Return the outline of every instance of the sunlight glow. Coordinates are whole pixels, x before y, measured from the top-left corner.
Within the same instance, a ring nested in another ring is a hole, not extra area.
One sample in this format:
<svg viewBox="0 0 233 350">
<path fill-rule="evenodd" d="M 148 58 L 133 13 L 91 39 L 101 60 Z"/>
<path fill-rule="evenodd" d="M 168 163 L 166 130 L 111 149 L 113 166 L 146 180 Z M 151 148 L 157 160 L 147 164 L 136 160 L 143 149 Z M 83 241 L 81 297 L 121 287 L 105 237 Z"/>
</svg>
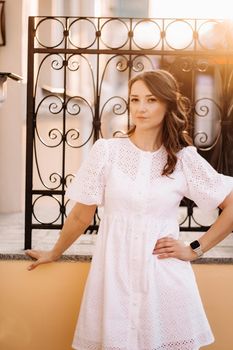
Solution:
<svg viewBox="0 0 233 350">
<path fill-rule="evenodd" d="M 149 17 L 162 18 L 201 18 L 229 19 L 233 19 L 232 0 L 223 0 L 219 1 L 207 0 L 197 0 L 193 1 L 187 0 L 150 0 L 149 13 Z"/>
<path fill-rule="evenodd" d="M 95 17 L 100 17 L 101 15 L 101 0 L 95 0 L 94 3 L 94 9 Z"/>
</svg>

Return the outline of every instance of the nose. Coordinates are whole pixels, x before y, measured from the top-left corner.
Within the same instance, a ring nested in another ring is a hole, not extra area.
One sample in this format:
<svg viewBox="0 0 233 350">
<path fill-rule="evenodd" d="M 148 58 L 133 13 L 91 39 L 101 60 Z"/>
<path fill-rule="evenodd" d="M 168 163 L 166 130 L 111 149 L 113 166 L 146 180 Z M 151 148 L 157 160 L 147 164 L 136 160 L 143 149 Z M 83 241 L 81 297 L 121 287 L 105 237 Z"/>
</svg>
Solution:
<svg viewBox="0 0 233 350">
<path fill-rule="evenodd" d="M 139 111 L 142 112 L 146 111 L 146 105 L 145 101 L 140 101 L 139 107 Z"/>
</svg>

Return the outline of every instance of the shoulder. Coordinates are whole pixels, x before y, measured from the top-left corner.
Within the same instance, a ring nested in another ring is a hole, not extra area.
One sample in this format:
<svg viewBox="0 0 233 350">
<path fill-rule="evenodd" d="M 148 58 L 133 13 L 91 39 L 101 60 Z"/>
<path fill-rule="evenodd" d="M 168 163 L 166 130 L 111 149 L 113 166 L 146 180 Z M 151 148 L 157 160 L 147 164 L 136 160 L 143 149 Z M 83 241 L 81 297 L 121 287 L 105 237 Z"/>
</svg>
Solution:
<svg viewBox="0 0 233 350">
<path fill-rule="evenodd" d="M 203 157 L 199 154 L 196 147 L 194 146 L 187 146 L 185 147 L 177 153 L 178 162 L 184 170 L 187 170 L 191 172 L 195 171 L 200 168 L 206 167 L 206 163 L 207 163 Z"/>
<path fill-rule="evenodd" d="M 110 145 L 116 146 L 121 144 L 125 142 L 128 138 L 129 137 L 115 137 L 111 138 L 107 138 L 109 139 L 101 138 L 95 141 L 94 145 L 102 147 L 101 146 L 107 147 L 105 146 L 112 146 Z"/>
<path fill-rule="evenodd" d="M 106 160 L 110 160 L 108 161 L 115 159 L 117 155 L 120 151 L 121 150 L 121 146 L 124 145 L 127 139 L 126 137 L 116 137 L 112 138 L 107 138 L 109 139 L 102 138 L 97 140 L 93 145 L 91 151 L 92 154 L 97 155 L 102 155 L 102 157 Z"/>
<path fill-rule="evenodd" d="M 194 146 L 187 146 L 183 148 L 177 153 L 178 160 L 179 158 L 181 161 L 184 160 L 191 158 L 192 159 L 198 157 L 199 155 L 197 151 L 197 148 Z"/>
<path fill-rule="evenodd" d="M 100 138 L 93 143 L 89 150 L 89 153 L 87 159 L 86 157 L 87 162 L 88 160 L 91 162 L 97 162 L 99 163 L 106 162 L 108 157 L 108 149 L 107 140 L 102 138 Z"/>
<path fill-rule="evenodd" d="M 105 139 L 101 138 L 101 139 L 96 140 L 93 144 L 90 149 L 90 154 L 106 153 L 107 151 L 107 143 Z"/>
<path fill-rule="evenodd" d="M 182 150 L 178 152 L 179 156 L 177 153 L 178 159 L 179 159 L 183 169 L 187 172 L 194 176 L 195 172 L 203 175 L 208 173 L 211 174 L 215 172 L 214 168 L 211 165 L 202 155 L 198 153 L 197 148 L 194 146 L 187 146 L 182 149 Z"/>
<path fill-rule="evenodd" d="M 99 138 L 101 139 L 98 139 L 94 142 L 92 147 L 98 148 L 99 147 L 106 147 L 107 143 L 107 140 L 103 138 Z"/>
<path fill-rule="evenodd" d="M 118 150 L 123 144 L 124 146 L 127 141 L 128 137 L 112 137 L 114 138 L 105 139 L 107 146 L 109 150 L 109 151 L 113 151 L 113 152 Z"/>
</svg>

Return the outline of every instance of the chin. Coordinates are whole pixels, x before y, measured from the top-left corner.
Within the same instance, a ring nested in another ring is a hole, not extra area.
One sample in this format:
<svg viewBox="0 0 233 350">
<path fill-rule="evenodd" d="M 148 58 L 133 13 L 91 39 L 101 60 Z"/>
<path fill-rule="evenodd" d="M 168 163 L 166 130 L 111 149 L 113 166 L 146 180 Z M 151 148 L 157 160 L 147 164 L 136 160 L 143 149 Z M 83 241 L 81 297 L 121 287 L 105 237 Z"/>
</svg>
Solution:
<svg viewBox="0 0 233 350">
<path fill-rule="evenodd" d="M 146 131 L 144 130 L 149 130 L 147 131 L 154 129 L 154 127 L 148 125 L 136 124 L 136 127 L 138 131 L 141 130 Z"/>
</svg>

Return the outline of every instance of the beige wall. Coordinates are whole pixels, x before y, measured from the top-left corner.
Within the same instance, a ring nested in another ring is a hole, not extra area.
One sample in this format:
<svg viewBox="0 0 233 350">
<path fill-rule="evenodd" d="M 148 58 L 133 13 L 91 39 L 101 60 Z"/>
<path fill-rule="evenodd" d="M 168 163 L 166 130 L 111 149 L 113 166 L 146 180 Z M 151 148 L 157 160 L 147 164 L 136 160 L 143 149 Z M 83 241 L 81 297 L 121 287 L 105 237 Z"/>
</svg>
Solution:
<svg viewBox="0 0 233 350">
<path fill-rule="evenodd" d="M 202 349 L 215 350 L 233 350 L 233 331 L 232 333 L 233 318 L 233 265 L 194 265 L 194 269 L 197 279 L 201 296 L 216 340 L 214 344 Z"/>
<path fill-rule="evenodd" d="M 82 293 L 89 266 L 89 263 L 58 263 L 48 266 L 43 266 L 31 273 L 26 270 L 28 262 L 23 262 L 12 261 L 8 262 L 0 262 L 0 274 L 1 278 L 0 299 L 0 350 L 70 350 L 75 325 L 80 303 Z"/>
<path fill-rule="evenodd" d="M 74 263 L 62 262 L 44 266 L 28 273 L 26 269 L 29 262 L 15 261 L 0 261 L 1 286 L 0 291 L 0 349 L 9 350 L 71 350 L 71 343 L 84 285 L 90 264 L 78 262 Z M 232 350 L 233 338 L 232 326 L 233 322 L 233 265 L 193 265 L 195 270 L 201 294 L 206 310 L 216 338 L 215 344 L 204 348 L 207 350 Z"/>
</svg>

